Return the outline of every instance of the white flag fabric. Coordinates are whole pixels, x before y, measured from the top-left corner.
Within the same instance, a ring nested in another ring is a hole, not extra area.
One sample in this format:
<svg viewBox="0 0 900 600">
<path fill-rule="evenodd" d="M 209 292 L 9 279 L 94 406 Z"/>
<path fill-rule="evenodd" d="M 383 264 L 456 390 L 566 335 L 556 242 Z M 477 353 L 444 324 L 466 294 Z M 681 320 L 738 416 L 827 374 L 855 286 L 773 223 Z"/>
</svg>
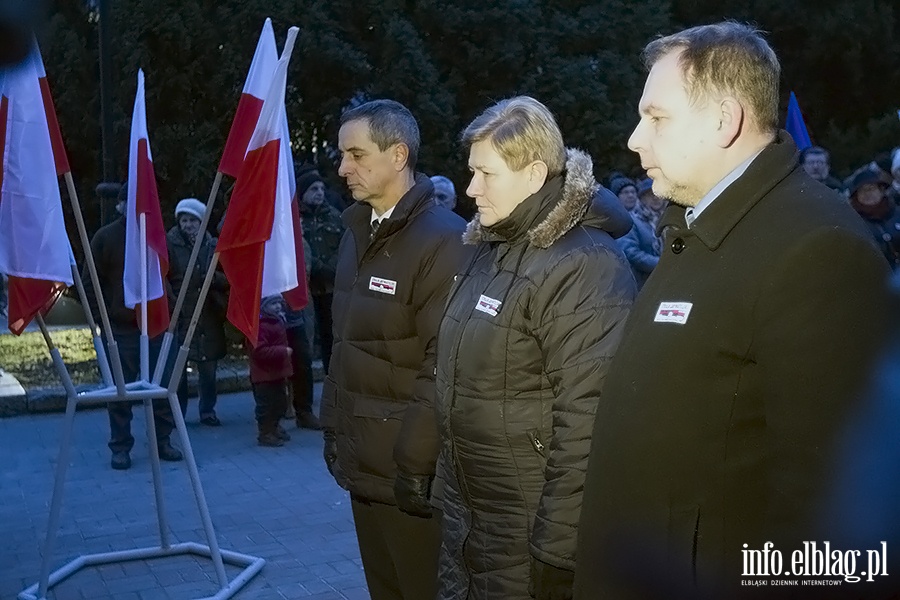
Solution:
<svg viewBox="0 0 900 600">
<path fill-rule="evenodd" d="M 271 237 L 265 244 L 263 275 L 261 293 L 262 297 L 281 293 L 298 287 L 297 263 L 294 242 L 294 231 L 291 208 L 295 184 L 293 180 L 293 165 L 283 92 L 280 104 L 281 117 L 279 125 L 280 147 L 278 166 L 278 175 L 275 192 L 275 213 Z M 250 147 L 253 148 L 254 139 L 251 139 Z"/>
<path fill-rule="evenodd" d="M 238 105 L 218 170 L 233 177 L 237 178 L 247 150 L 247 145 L 258 122 L 264 99 L 269 90 L 278 59 L 278 54 L 271 19 L 267 18 L 264 23 Z"/>
<path fill-rule="evenodd" d="M 0 127 L 2 155 L 2 170 L 0 174 L 0 272 L 22 278 L 61 282 L 68 286 L 73 284 L 70 260 L 71 249 L 66 232 L 54 157 L 37 67 L 40 59 L 36 46 L 31 56 L 17 67 L 8 69 L 0 75 Z"/>
<path fill-rule="evenodd" d="M 260 299 L 265 296 L 278 294 L 298 288 L 297 261 L 294 234 L 294 221 L 291 207 L 292 193 L 292 163 L 289 137 L 286 130 L 285 97 L 287 70 L 298 28 L 293 27 L 289 30 L 285 48 L 276 68 L 271 85 L 267 93 L 232 195 L 217 247 L 225 274 L 232 286 L 229 297 L 228 318 L 255 346 L 257 339 Z"/>
<path fill-rule="evenodd" d="M 124 302 L 127 308 L 134 308 L 142 302 L 142 278 L 146 277 L 146 299 L 148 303 L 148 336 L 155 337 L 168 326 L 168 308 L 165 293 L 164 278 L 168 271 L 168 256 L 150 148 L 146 117 L 143 70 L 139 70 L 137 89 L 133 114 L 129 155 L 129 171 L 127 184 L 126 229 L 126 241 L 123 278 Z M 140 217 L 143 213 L 146 221 L 146 272 L 142 271 L 141 254 Z"/>
</svg>

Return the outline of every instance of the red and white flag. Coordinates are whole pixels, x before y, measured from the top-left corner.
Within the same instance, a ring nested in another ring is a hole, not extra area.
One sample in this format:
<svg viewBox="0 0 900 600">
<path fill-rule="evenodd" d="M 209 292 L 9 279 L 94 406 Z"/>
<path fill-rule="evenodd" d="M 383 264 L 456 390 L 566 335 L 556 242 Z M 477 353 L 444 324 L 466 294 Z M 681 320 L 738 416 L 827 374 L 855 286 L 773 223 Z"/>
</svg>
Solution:
<svg viewBox="0 0 900 600">
<path fill-rule="evenodd" d="M 300 216 L 298 199 L 296 195 L 296 183 L 290 141 L 290 133 L 286 114 L 283 110 L 282 136 L 282 152 L 285 159 L 288 184 L 288 193 L 291 200 L 290 206 L 292 226 L 292 234 L 294 245 L 295 263 L 297 286 L 281 293 L 291 309 L 296 310 L 302 310 L 308 303 L 308 289 L 306 275 L 303 241 L 302 221 Z M 266 272 L 264 268 L 264 281 Z"/>
<path fill-rule="evenodd" d="M 296 244 L 295 223 L 291 205 L 292 160 L 286 128 L 285 99 L 287 69 L 298 28 L 292 27 L 289 31 L 284 51 L 277 65 L 272 83 L 266 96 L 257 126 L 248 145 L 248 151 L 237 179 L 217 246 L 224 272 L 231 285 L 227 317 L 255 346 L 257 342 L 260 302 L 262 297 L 291 291 L 303 285 L 302 295 L 305 296 L 305 276 L 298 277 L 298 258 Z"/>
<path fill-rule="evenodd" d="M 14 333 L 19 335 L 38 313 L 45 314 L 66 287 L 72 285 L 72 253 L 65 227 L 57 174 L 68 169 L 39 51 L 35 42 L 30 57 L 17 67 L 5 71 L 0 77 L 0 196 L 0 270 L 9 276 L 8 327 Z"/>
<path fill-rule="evenodd" d="M 267 18 L 262 29 L 248 75 L 244 85 L 237 109 L 218 170 L 227 175 L 237 178 L 247 150 L 248 144 L 257 124 L 266 94 L 269 90 L 276 65 L 278 61 L 278 54 L 271 19 Z"/>
<path fill-rule="evenodd" d="M 68 161 L 59 126 L 54 103 L 52 99 L 42 58 L 35 41 L 33 56 L 39 80 L 43 104 L 46 116 L 56 168 L 57 175 L 61 176 L 71 170 Z"/>
<path fill-rule="evenodd" d="M 168 253 L 149 141 L 146 114 L 143 71 L 139 69 L 137 90 L 133 113 L 129 154 L 129 162 L 126 216 L 126 240 L 123 281 L 125 306 L 136 310 L 138 324 L 143 320 L 141 303 L 143 299 L 142 279 L 146 280 L 147 322 L 147 335 L 152 338 L 164 332 L 169 324 L 169 311 L 164 281 L 168 270 Z M 146 270 L 142 270 L 140 222 L 141 215 L 145 215 L 146 227 Z"/>
</svg>

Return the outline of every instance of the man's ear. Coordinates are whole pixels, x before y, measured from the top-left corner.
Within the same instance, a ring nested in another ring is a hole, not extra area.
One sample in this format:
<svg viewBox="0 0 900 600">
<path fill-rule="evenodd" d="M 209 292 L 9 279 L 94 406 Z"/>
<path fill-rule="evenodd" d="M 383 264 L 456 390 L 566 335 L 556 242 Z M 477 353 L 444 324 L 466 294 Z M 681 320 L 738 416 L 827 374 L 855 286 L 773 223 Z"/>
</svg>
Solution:
<svg viewBox="0 0 900 600">
<path fill-rule="evenodd" d="M 527 167 L 528 171 L 528 185 L 529 193 L 534 194 L 542 188 L 546 182 L 549 170 L 546 164 L 542 161 L 535 161 Z"/>
<path fill-rule="evenodd" d="M 717 131 L 717 144 L 723 148 L 728 148 L 737 140 L 746 125 L 746 113 L 742 104 L 735 98 L 731 96 L 726 96 L 718 103 L 718 111 L 719 125 Z"/>
<path fill-rule="evenodd" d="M 409 149 L 407 145 L 403 143 L 395 143 L 391 149 L 391 157 L 392 163 L 396 171 L 399 172 L 403 170 L 407 167 L 409 160 Z"/>
</svg>

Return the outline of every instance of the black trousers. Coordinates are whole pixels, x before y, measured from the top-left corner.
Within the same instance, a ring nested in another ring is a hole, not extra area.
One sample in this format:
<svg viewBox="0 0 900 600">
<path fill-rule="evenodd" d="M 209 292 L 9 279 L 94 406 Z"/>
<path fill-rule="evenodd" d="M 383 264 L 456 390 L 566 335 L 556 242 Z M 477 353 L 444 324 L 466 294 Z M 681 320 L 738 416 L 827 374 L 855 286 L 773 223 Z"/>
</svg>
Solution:
<svg viewBox="0 0 900 600">
<path fill-rule="evenodd" d="M 329 368 L 333 342 L 332 306 L 333 294 L 316 294 L 312 296 L 316 322 L 316 328 L 321 349 L 321 354 L 324 370 L 327 375 Z"/>
<path fill-rule="evenodd" d="M 107 404 L 110 427 L 110 439 L 108 446 L 112 452 L 130 452 L 133 447 L 135 440 L 131 432 L 132 410 L 133 404 L 142 404 L 142 402 L 111 402 Z M 124 379 L 126 383 L 134 382 L 140 375 L 140 335 L 139 332 L 113 333 L 119 350 Z M 152 402 L 156 436 L 159 443 L 167 443 L 175 425 L 168 399 L 154 399 Z M 157 358 L 161 349 L 162 335 L 149 341 L 149 364 L 151 377 L 155 368 Z M 169 354 L 169 363 L 165 370 L 162 381 L 167 383 L 173 366 L 175 351 Z M 102 342 L 107 353 L 110 353 L 104 336 Z"/>
<path fill-rule="evenodd" d="M 440 543 L 440 515 L 436 513 L 432 518 L 415 517 L 402 512 L 395 506 L 366 501 L 353 497 L 351 504 L 364 571 L 371 600 L 431 600 L 437 596 L 437 572 Z"/>
<path fill-rule="evenodd" d="M 287 406 L 287 386 L 284 379 L 276 381 L 252 383 L 253 396 L 256 404 L 255 415 L 260 432 L 269 432 L 275 429 L 285 414 Z"/>
<path fill-rule="evenodd" d="M 293 375 L 291 379 L 291 398 L 293 407 L 298 417 L 302 414 L 312 412 L 313 398 L 313 388 L 312 359 L 310 346 L 305 326 L 287 328 L 288 343 L 292 349 L 292 357 Z"/>
</svg>

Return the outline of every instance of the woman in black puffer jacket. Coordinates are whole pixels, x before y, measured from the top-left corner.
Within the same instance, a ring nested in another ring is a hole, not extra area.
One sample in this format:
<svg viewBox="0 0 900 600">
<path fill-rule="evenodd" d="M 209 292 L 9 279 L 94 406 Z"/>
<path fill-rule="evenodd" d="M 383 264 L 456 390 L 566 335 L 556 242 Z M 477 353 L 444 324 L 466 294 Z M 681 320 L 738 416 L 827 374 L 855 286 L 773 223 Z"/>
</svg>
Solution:
<svg viewBox="0 0 900 600">
<path fill-rule="evenodd" d="M 464 235 L 465 243 L 477 245 L 475 258 L 454 284 L 438 337 L 437 370 L 437 404 L 443 444 L 434 489 L 435 502 L 444 511 L 443 540 L 440 568 L 441 600 L 510 600 L 570 598 L 581 496 L 595 410 L 602 397 L 603 382 L 637 289 L 629 266 L 613 240 L 629 232 L 632 220 L 613 194 L 595 184 L 590 156 L 576 150 L 566 150 L 552 114 L 534 98 L 520 97 L 500 102 L 476 119 L 463 133 L 463 142 L 470 146 L 469 166 L 474 175 L 467 191 L 479 209 Z"/>
</svg>

